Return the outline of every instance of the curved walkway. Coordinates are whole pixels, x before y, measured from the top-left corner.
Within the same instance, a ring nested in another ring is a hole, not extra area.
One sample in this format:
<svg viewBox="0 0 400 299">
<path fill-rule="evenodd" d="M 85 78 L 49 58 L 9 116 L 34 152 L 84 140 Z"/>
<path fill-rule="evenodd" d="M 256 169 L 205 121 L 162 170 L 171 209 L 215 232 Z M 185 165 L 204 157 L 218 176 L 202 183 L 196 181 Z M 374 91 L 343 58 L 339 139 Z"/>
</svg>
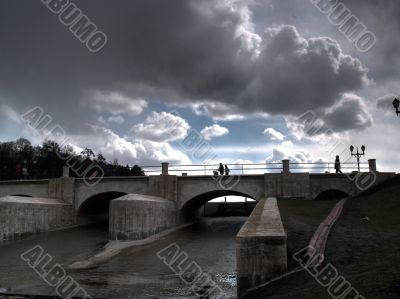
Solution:
<svg viewBox="0 0 400 299">
<path fill-rule="evenodd" d="M 319 255 L 324 257 L 327 241 L 330 233 L 334 225 L 339 218 L 343 210 L 344 205 L 347 201 L 347 198 L 339 201 L 334 207 L 331 211 L 329 215 L 323 220 L 314 234 L 309 244 L 309 247 L 315 249 L 312 255 Z M 323 260 L 318 261 L 322 262 Z"/>
</svg>

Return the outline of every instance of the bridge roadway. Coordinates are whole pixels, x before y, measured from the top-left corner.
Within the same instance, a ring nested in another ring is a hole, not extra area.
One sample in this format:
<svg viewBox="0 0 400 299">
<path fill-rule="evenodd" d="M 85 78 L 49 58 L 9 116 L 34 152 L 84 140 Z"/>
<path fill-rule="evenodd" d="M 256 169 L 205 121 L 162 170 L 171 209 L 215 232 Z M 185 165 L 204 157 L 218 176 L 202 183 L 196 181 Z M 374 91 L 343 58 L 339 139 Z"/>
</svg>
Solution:
<svg viewBox="0 0 400 299">
<path fill-rule="evenodd" d="M 156 252 L 175 242 L 189 255 L 189 260 L 197 262 L 203 270 L 211 274 L 213 279 L 223 290 L 229 296 L 236 296 L 236 282 L 235 269 L 236 265 L 235 248 L 235 236 L 245 221 L 247 217 L 230 217 L 228 218 L 209 218 L 172 234 L 155 243 L 135 249 L 129 249 L 122 254 L 97 268 L 86 270 L 71 270 L 66 268 L 69 264 L 92 254 L 101 248 L 107 241 L 107 224 L 77 228 L 33 236 L 17 241 L 13 241 L 0 245 L 0 293 L 6 291 L 16 294 L 55 295 L 54 289 L 46 285 L 32 269 L 20 258 L 20 254 L 37 245 L 41 245 L 54 259 L 54 261 L 60 263 L 73 278 L 94 298 L 139 298 L 197 298 L 190 290 L 190 286 L 185 285 L 172 271 L 157 258 Z"/>
</svg>

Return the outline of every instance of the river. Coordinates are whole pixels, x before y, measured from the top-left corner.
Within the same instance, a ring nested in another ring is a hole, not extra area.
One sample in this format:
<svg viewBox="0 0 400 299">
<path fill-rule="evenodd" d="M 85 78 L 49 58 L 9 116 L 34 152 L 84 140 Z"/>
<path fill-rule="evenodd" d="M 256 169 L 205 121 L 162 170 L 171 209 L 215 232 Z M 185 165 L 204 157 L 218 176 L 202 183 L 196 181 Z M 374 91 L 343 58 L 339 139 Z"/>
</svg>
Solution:
<svg viewBox="0 0 400 299">
<path fill-rule="evenodd" d="M 107 243 L 107 224 L 100 224 L 32 236 L 22 240 L 14 241 L 0 245 L 0 293 L 5 293 L 31 295 L 55 295 L 55 288 L 48 286 L 40 276 L 21 259 L 20 254 L 39 244 L 53 258 L 52 264 L 58 263 L 62 265 L 69 275 L 74 279 L 94 298 L 198 298 L 192 290 L 190 285 L 184 283 L 157 255 L 156 253 L 172 244 L 178 244 L 180 252 L 187 252 L 189 262 L 196 262 L 204 272 L 210 274 L 212 279 L 228 297 L 236 297 L 236 256 L 235 237 L 247 217 L 227 217 L 225 218 L 204 218 L 199 222 L 175 232 L 149 245 L 129 249 L 105 263 L 95 268 L 86 270 L 73 270 L 66 268 L 73 262 L 84 259 L 101 249 Z"/>
</svg>

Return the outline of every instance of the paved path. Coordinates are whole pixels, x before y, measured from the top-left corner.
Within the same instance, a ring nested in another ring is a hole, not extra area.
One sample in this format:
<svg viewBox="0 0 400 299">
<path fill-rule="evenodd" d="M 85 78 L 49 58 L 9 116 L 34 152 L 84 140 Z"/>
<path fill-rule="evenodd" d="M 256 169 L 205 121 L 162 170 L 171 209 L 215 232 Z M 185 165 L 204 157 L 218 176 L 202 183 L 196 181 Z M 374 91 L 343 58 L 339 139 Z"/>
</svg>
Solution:
<svg viewBox="0 0 400 299">
<path fill-rule="evenodd" d="M 315 253 L 313 254 L 318 254 L 323 257 L 325 256 L 326 245 L 331 231 L 336 222 L 339 218 L 343 210 L 344 206 L 348 199 L 342 199 L 337 203 L 331 211 L 329 215 L 323 220 L 314 234 L 309 244 L 309 246 L 315 249 Z M 321 260 L 318 262 L 322 262 Z"/>
</svg>

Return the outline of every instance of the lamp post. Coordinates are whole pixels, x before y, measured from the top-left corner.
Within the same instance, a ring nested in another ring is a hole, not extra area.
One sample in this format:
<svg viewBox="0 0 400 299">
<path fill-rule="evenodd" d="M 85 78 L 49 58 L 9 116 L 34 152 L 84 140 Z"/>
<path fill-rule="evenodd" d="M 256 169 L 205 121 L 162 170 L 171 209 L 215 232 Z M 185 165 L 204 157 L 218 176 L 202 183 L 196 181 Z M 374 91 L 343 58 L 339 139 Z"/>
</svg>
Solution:
<svg viewBox="0 0 400 299">
<path fill-rule="evenodd" d="M 356 153 L 352 153 L 354 152 L 354 146 L 351 145 L 350 148 L 351 154 L 352 156 L 356 156 L 357 158 L 358 172 L 360 172 L 360 157 L 365 155 L 365 150 L 366 148 L 363 144 L 361 147 L 362 153 L 360 153 L 358 148 L 357 146 L 357 151 Z"/>
<path fill-rule="evenodd" d="M 393 106 L 396 110 L 396 114 L 398 117 L 400 113 L 399 109 L 400 103 L 400 99 L 399 101 L 396 97 L 393 102 L 392 101 Z"/>
</svg>

